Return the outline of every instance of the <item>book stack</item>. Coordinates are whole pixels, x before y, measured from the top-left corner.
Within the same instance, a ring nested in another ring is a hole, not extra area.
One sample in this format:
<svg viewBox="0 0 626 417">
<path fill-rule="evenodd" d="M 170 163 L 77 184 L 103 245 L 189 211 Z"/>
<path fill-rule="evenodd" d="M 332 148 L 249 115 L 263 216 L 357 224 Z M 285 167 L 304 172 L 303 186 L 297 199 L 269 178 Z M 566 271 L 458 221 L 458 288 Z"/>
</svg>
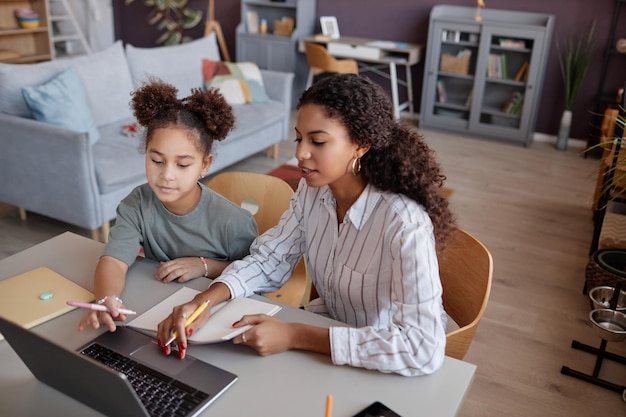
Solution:
<svg viewBox="0 0 626 417">
<path fill-rule="evenodd" d="M 508 79 L 508 73 L 507 56 L 504 54 L 493 54 L 493 53 L 489 55 L 487 73 L 487 77 L 495 79 Z"/>
</svg>

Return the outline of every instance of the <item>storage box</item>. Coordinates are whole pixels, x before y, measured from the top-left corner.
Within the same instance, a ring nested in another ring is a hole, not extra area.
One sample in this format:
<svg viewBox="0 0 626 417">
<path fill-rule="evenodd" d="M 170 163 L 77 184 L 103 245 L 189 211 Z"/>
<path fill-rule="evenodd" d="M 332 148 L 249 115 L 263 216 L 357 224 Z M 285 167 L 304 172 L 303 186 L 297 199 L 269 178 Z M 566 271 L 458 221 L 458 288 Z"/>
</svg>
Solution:
<svg viewBox="0 0 626 417">
<path fill-rule="evenodd" d="M 441 57 L 440 67 L 440 71 L 445 72 L 458 74 L 467 75 L 469 70 L 470 54 L 462 54 L 461 57 L 449 54 L 442 54 Z"/>
<path fill-rule="evenodd" d="M 331 42 L 327 46 L 327 50 L 331 55 L 351 58 L 360 59 L 372 59 L 376 60 L 381 58 L 382 52 L 380 48 L 357 45 L 353 45 L 345 43 Z"/>
<path fill-rule="evenodd" d="M 274 29 L 273 34 L 279 36 L 285 36 L 290 37 L 294 29 L 295 23 L 294 18 L 284 18 L 281 20 L 274 20 Z"/>
</svg>

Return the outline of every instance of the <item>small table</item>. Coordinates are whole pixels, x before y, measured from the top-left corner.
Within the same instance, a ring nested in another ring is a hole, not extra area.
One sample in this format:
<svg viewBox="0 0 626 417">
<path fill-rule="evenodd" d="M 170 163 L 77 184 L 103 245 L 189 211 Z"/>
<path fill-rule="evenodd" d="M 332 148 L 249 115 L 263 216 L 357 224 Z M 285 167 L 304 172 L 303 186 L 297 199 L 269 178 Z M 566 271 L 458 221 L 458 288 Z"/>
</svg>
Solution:
<svg viewBox="0 0 626 417">
<path fill-rule="evenodd" d="M 472 381 L 476 366 L 447 356 L 441 369 L 432 375 L 419 377 L 406 377 L 346 366 L 334 366 L 328 356 L 302 351 L 289 351 L 262 358 L 248 346 L 225 343 L 189 346 L 188 354 L 239 375 L 239 380 L 201 414 L 208 416 L 274 416 L 278 417 L 307 416 L 316 417 L 324 414 L 326 395 L 333 395 L 333 416 L 352 416 L 374 401 L 380 401 L 403 416 L 419 414 L 446 417 L 455 415 Z M 6 342 L 0 342 L 0 415 L 16 417 L 41 415 L 94 416 L 101 414 L 37 381 Z M 0 280 L 45 265 L 66 277 L 91 290 L 95 266 L 103 248 L 102 243 L 67 232 L 0 261 Z M 178 283 L 163 284 L 152 277 L 158 266 L 156 262 L 140 259 L 129 270 L 123 297 L 128 306 L 141 313 L 180 288 Z M 85 311 L 75 310 L 33 328 L 35 332 L 69 349 L 76 349 L 104 330 L 77 332 L 77 325 Z M 342 324 L 312 313 L 284 305 L 277 316 L 287 321 L 296 321 L 324 327 Z M 207 287 L 208 281 L 202 277 L 185 284 L 199 290 Z"/>
<path fill-rule="evenodd" d="M 395 118 L 399 119 L 401 110 L 408 108 L 412 117 L 414 112 L 413 91 L 411 67 L 419 63 L 424 46 L 420 44 L 386 41 L 355 37 L 341 37 L 337 39 L 327 39 L 313 36 L 300 38 L 298 44 L 299 52 L 305 53 L 305 43 L 310 42 L 324 45 L 332 56 L 343 58 L 351 58 L 357 61 L 361 72 L 372 72 L 390 80 L 393 109 Z M 398 86 L 406 87 L 407 101 L 399 103 Z M 405 67 L 406 80 L 400 80 L 397 76 L 397 64 Z M 387 68 L 388 72 L 381 70 Z"/>
</svg>

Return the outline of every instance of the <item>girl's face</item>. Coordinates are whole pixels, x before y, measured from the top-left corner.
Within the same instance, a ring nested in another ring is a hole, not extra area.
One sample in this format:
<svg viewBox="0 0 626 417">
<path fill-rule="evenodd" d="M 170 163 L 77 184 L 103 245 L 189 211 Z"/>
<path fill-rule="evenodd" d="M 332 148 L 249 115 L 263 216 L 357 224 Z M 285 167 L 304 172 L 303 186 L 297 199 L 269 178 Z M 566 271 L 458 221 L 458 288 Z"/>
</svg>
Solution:
<svg viewBox="0 0 626 417">
<path fill-rule="evenodd" d="M 321 106 L 310 104 L 302 106 L 298 111 L 296 126 L 296 139 L 297 145 L 295 155 L 299 162 L 299 166 L 308 185 L 314 187 L 329 185 L 333 190 L 351 186 L 362 181 L 351 174 L 352 164 L 355 157 L 361 157 L 365 152 L 366 148 L 360 148 L 350 140 L 347 128 L 336 119 L 326 117 Z"/>
<path fill-rule="evenodd" d="M 188 137 L 188 130 L 174 127 L 172 128 L 162 128 L 154 131 L 150 140 L 147 144 L 146 155 L 146 174 L 149 185 L 159 199 L 170 212 L 179 215 L 183 215 L 192 211 L 197 205 L 200 199 L 201 191 L 197 183 L 199 177 L 205 175 L 209 168 L 212 161 L 212 154 L 205 158 L 202 153 L 196 146 L 193 140 Z"/>
</svg>

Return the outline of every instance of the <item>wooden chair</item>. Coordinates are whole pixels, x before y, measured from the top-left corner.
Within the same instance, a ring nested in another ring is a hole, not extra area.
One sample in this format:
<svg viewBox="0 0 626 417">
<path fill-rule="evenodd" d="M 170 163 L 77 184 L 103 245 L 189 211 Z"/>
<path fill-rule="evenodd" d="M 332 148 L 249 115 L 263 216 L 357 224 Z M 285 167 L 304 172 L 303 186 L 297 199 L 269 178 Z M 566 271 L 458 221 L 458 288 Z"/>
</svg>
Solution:
<svg viewBox="0 0 626 417">
<path fill-rule="evenodd" d="M 306 88 L 310 87 L 312 85 L 314 76 L 324 73 L 349 73 L 358 74 L 359 72 L 356 60 L 350 59 L 337 59 L 330 55 L 325 47 L 318 44 L 307 42 L 305 45 L 307 61 L 310 68 L 308 76 Z"/>
<path fill-rule="evenodd" d="M 279 178 L 268 175 L 249 172 L 224 172 L 217 175 L 208 182 L 207 186 L 237 204 L 251 211 L 257 223 L 260 234 L 277 224 L 284 211 L 288 208 L 291 197 L 294 191 L 286 182 Z M 311 281 L 306 271 L 303 257 L 297 265 L 292 276 L 282 288 L 275 292 L 265 294 L 266 297 L 274 299 L 283 303 L 298 307 L 310 301 Z"/>
<path fill-rule="evenodd" d="M 457 229 L 449 245 L 439 257 L 440 276 L 443 289 L 443 305 L 449 317 L 460 327 L 447 333 L 446 355 L 462 360 L 467 352 L 472 341 L 487 304 L 490 292 L 492 278 L 493 264 L 492 257 L 488 249 L 474 237 L 463 230 Z"/>
</svg>

